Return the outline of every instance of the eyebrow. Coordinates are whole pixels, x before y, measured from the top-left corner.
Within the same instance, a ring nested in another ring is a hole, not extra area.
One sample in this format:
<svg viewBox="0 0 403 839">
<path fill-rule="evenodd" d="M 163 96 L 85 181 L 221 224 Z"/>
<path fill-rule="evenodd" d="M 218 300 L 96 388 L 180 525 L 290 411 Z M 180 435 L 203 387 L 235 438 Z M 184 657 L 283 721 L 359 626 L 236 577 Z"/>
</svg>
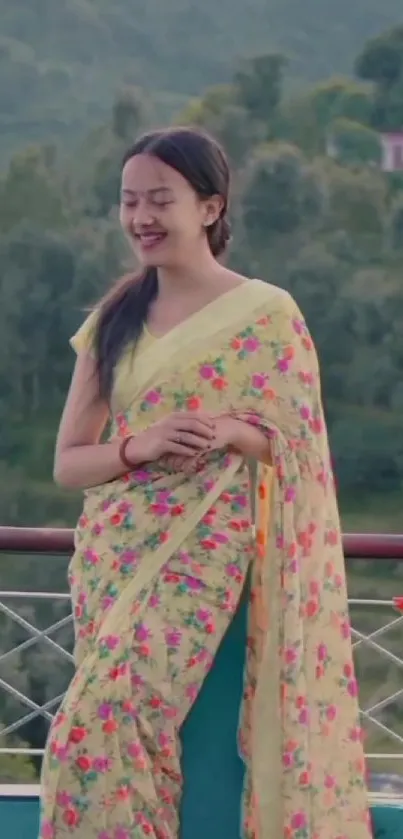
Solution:
<svg viewBox="0 0 403 839">
<path fill-rule="evenodd" d="M 158 187 L 143 191 L 145 195 L 155 196 L 157 194 L 163 193 L 167 194 L 172 195 L 172 191 L 170 188 L 163 186 Z M 141 194 L 141 192 L 133 190 L 129 188 L 124 187 L 120 190 L 122 195 L 128 195 L 132 197 Z"/>
</svg>

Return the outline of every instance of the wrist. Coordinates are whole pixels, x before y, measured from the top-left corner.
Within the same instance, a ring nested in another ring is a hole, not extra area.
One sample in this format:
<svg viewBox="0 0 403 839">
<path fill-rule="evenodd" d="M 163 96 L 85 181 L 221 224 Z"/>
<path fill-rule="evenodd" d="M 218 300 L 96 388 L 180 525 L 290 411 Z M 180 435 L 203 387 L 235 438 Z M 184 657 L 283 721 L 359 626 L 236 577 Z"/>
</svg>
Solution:
<svg viewBox="0 0 403 839">
<path fill-rule="evenodd" d="M 230 421 L 231 425 L 230 432 L 230 445 L 235 449 L 240 452 L 242 452 L 247 437 L 248 427 L 246 423 L 242 421 L 235 418 L 231 418 Z"/>
<path fill-rule="evenodd" d="M 138 436 L 136 435 L 130 435 L 122 440 L 119 447 L 119 456 L 122 463 L 129 470 L 135 469 L 144 462 L 144 456 L 142 453 L 142 446 Z"/>
</svg>

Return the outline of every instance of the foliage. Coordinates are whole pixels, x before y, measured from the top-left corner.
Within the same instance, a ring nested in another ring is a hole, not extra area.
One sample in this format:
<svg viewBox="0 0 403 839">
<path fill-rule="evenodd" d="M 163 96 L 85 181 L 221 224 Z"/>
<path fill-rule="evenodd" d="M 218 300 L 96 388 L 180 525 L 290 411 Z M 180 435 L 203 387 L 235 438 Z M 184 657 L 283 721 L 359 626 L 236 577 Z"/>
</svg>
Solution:
<svg viewBox="0 0 403 839">
<path fill-rule="evenodd" d="M 381 160 L 381 145 L 379 135 L 374 130 L 369 128 L 361 123 L 345 118 L 340 118 L 335 120 L 330 126 L 330 141 L 334 156 L 345 164 L 361 164 L 359 163 L 379 165 Z"/>
<path fill-rule="evenodd" d="M 4 17 L 0 51 L 0 67 L 6 68 L 8 56 L 19 57 L 13 84 L 21 87 L 21 99 L 29 123 L 50 72 L 66 94 L 62 103 L 70 109 L 69 85 L 74 83 L 78 111 L 89 95 L 87 85 L 96 67 L 107 66 L 113 32 L 119 32 L 121 48 L 116 73 L 136 49 L 133 77 L 153 59 L 150 86 L 158 77 L 189 91 L 216 54 L 205 78 L 210 87 L 189 102 L 176 119 L 208 127 L 228 146 L 234 169 L 233 207 L 234 245 L 230 258 L 233 266 L 251 276 L 259 276 L 291 290 L 304 312 L 318 347 L 322 367 L 323 397 L 329 424 L 342 506 L 371 508 L 373 496 L 401 509 L 403 466 L 401 415 L 403 403 L 403 178 L 382 173 L 376 164 L 379 86 L 386 87 L 384 125 L 392 123 L 396 113 L 398 71 L 383 78 L 372 46 L 367 44 L 356 67 L 366 83 L 334 77 L 300 93 L 287 94 L 282 56 L 262 53 L 236 64 L 232 79 L 225 68 L 226 58 L 266 20 L 267 4 L 256 0 L 234 27 L 235 45 L 221 26 L 222 52 L 213 50 L 218 38 L 216 23 L 205 37 L 214 11 L 210 2 L 187 7 L 176 0 L 166 9 L 166 34 L 175 20 L 177 39 L 170 42 L 171 51 L 181 42 L 177 57 L 169 57 L 160 19 L 156 16 L 153 43 L 145 34 L 158 0 L 149 0 L 139 21 L 127 1 L 79 0 L 48 5 L 49 0 L 31 0 L 25 19 L 19 6 L 0 0 Z M 0 504 L 2 525 L 73 525 L 81 499 L 55 489 L 51 479 L 54 439 L 73 364 L 67 341 L 85 315 L 84 311 L 129 264 L 117 219 L 120 157 L 135 133 L 150 126 L 156 116 L 147 90 L 127 85 L 116 98 L 108 120 L 91 129 L 86 139 L 70 154 L 53 142 L 53 130 L 47 129 L 47 141 L 15 152 L 0 179 L 0 362 Z M 17 651 L 2 676 L 41 704 L 64 687 L 68 669 L 57 667 L 51 650 L 42 647 L 39 652 Z M 1 587 L 17 590 L 29 585 L 58 590 L 64 585 L 65 570 L 34 561 L 23 573 L 15 559 L 0 558 Z M 319 6 L 316 1 L 273 3 L 279 22 L 287 11 L 296 26 Z M 24 618 L 46 624 L 64 616 L 58 607 L 24 609 Z M 1 652 L 24 640 L 22 631 L 0 619 Z M 44 737 L 44 725 L 37 723 L 21 731 L 25 740 L 34 746 Z M 339 2 L 338 12 L 345 14 L 345 25 L 353 29 L 360 10 Z M 29 38 L 42 47 L 42 64 L 34 75 L 34 51 L 27 46 Z M 400 32 L 385 35 L 397 67 Z M 1 723 L 13 722 L 11 703 L 0 698 Z M 379 668 L 367 683 L 368 705 L 378 689 Z M 83 25 L 75 40 L 73 69 L 69 36 L 79 18 Z M 337 161 L 326 155 L 328 138 L 332 135 L 339 152 Z M 213 14 L 235 16 L 232 3 L 225 1 Z M 105 78 L 101 72 L 91 93 L 94 103 Z M 367 16 L 375 20 L 378 4 L 365 2 Z M 183 69 L 192 50 L 194 59 L 189 79 Z M 50 38 L 54 18 L 66 27 Z M 77 66 L 86 68 L 86 78 L 78 85 Z M 115 75 L 101 91 L 104 98 L 110 94 Z M 0 771 L 13 774 L 13 766 L 1 762 Z M 43 32 L 33 13 L 43 13 Z M 322 44 L 315 67 L 324 63 Z M 348 36 L 346 54 L 356 39 Z M 88 58 L 88 43 L 92 44 L 91 64 Z M 55 672 L 50 685 L 45 674 Z"/>
<path fill-rule="evenodd" d="M 154 0 L 139 4 L 129 0 L 21 0 L 1 0 L 0 71 L 2 82 L 0 96 L 0 148 L 8 154 L 28 143 L 59 140 L 68 148 L 72 140 L 83 135 L 89 124 L 97 125 L 105 119 L 113 98 L 122 85 L 145 86 L 156 102 L 159 122 L 166 119 L 168 112 L 181 107 L 185 97 L 196 94 L 203 87 L 229 81 L 233 64 L 242 56 L 264 55 L 271 50 L 289 56 L 289 78 L 297 84 L 326 77 L 336 72 L 349 72 L 354 57 L 363 42 L 384 28 L 401 22 L 401 0 L 356 0 L 355 4 L 342 0 L 336 4 L 330 0 L 279 0 L 221 0 L 220 4 L 212 0 L 172 0 L 168 3 Z"/>
</svg>

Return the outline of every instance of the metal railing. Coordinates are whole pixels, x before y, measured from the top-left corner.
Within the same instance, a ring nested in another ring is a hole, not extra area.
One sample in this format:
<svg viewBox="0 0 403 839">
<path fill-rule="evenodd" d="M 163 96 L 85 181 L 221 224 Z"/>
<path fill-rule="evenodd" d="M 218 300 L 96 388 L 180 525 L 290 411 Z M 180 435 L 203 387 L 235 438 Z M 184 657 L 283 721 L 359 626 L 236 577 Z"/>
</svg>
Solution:
<svg viewBox="0 0 403 839">
<path fill-rule="evenodd" d="M 386 675 L 361 698 L 361 710 L 364 727 L 372 730 L 376 748 L 367 747 L 367 758 L 382 771 L 390 771 L 392 766 L 402 776 L 403 793 L 403 686 L 402 659 L 403 642 L 403 572 L 401 576 L 401 598 L 398 591 L 382 596 L 351 596 L 349 601 L 351 610 L 353 643 L 359 680 L 366 684 L 368 671 L 373 670 L 373 658 L 382 659 Z M 67 643 L 54 640 L 54 636 L 72 625 L 68 592 L 3 589 L 8 569 L 0 565 L 0 618 L 13 623 L 28 636 L 0 654 L 0 691 L 23 709 L 17 719 L 7 723 L 0 732 L 0 755 L 25 755 L 39 758 L 43 753 L 43 743 L 35 748 L 17 744 L 14 738 L 32 721 L 42 719 L 48 725 L 63 696 L 63 691 L 43 702 L 37 702 L 24 690 L 13 684 L 11 678 L 3 678 L 4 666 L 10 664 L 14 658 L 42 644 L 49 654 L 56 655 L 72 669 L 73 658 Z M 9 554 L 15 564 L 25 555 L 36 555 L 35 562 L 49 555 L 69 556 L 73 549 L 73 531 L 68 529 L 14 528 L 0 527 L 0 563 L 2 554 Z M 391 560 L 403 571 L 403 535 L 359 534 L 346 534 L 343 539 L 348 571 L 353 567 L 361 573 L 362 568 L 374 563 L 385 564 L 385 577 L 379 577 L 394 584 L 389 572 Z M 43 629 L 35 625 L 34 617 L 44 604 L 52 604 L 52 610 L 64 608 L 67 613 L 61 616 L 52 612 L 52 619 Z M 32 618 L 21 615 L 27 603 L 31 604 Z M 366 661 L 360 668 L 360 656 L 364 650 L 367 656 Z M 392 679 L 391 670 L 399 674 Z M 388 645 L 388 636 L 395 639 Z M 53 681 L 49 672 L 49 685 Z"/>
</svg>

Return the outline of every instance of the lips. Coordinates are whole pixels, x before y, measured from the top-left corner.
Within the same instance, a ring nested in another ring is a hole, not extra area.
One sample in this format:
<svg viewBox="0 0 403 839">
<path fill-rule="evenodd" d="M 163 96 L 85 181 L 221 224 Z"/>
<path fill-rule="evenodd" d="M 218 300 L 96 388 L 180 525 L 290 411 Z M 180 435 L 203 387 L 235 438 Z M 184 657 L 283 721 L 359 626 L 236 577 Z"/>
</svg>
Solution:
<svg viewBox="0 0 403 839">
<path fill-rule="evenodd" d="M 166 233 L 154 231 L 155 232 L 145 232 L 136 234 L 136 239 L 144 250 L 150 250 L 159 246 L 165 239 L 167 235 Z"/>
</svg>

